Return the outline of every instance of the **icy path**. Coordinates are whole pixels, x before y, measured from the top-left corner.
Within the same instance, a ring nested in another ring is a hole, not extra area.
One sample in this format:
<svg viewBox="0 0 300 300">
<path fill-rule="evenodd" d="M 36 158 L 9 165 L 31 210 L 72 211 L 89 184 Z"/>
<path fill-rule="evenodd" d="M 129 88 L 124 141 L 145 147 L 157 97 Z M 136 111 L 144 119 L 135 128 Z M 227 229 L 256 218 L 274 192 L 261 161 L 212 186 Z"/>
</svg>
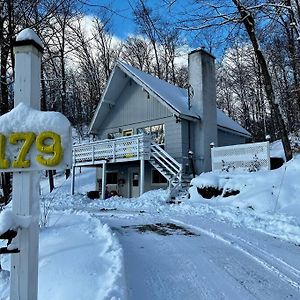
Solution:
<svg viewBox="0 0 300 300">
<path fill-rule="evenodd" d="M 212 299 L 300 299 L 300 264 L 299 259 L 300 247 L 291 243 L 281 241 L 270 236 L 240 227 L 233 227 L 229 224 L 222 221 L 201 216 L 192 216 L 186 217 L 182 215 L 162 216 L 158 214 L 136 214 L 112 212 L 98 215 L 102 222 L 106 223 L 116 232 L 124 251 L 125 269 L 129 300 L 142 300 Z M 157 223 L 162 225 L 152 227 Z"/>
</svg>

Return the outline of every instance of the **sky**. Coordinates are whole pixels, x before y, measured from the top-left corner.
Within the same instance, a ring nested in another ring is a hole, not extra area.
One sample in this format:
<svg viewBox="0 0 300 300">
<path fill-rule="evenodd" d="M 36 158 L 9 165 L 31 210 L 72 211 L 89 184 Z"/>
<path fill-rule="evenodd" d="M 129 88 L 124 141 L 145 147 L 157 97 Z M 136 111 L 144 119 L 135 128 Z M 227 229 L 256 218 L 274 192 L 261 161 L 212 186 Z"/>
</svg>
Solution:
<svg viewBox="0 0 300 300">
<path fill-rule="evenodd" d="M 113 28 L 114 34 L 118 36 L 119 38 L 124 39 L 130 34 L 135 34 L 136 25 L 134 23 L 133 9 L 136 7 L 137 0 L 89 0 L 89 4 L 90 3 L 94 5 L 89 8 L 89 12 L 92 14 L 97 12 L 100 8 L 105 6 L 106 10 L 111 10 L 113 17 Z M 163 15 L 167 20 L 168 16 L 168 9 L 166 4 L 161 0 L 149 0 L 144 2 L 146 5 L 154 10 L 160 10 L 161 15 Z M 175 12 L 182 8 L 182 4 L 183 2 L 178 0 L 172 7 L 172 11 Z"/>
<path fill-rule="evenodd" d="M 89 0 L 89 3 L 94 4 L 88 8 L 87 14 L 91 15 L 96 14 L 101 8 L 105 7 L 105 10 L 110 10 L 112 15 L 112 25 L 111 32 L 117 39 L 124 40 L 130 35 L 137 34 L 137 27 L 134 22 L 133 9 L 136 5 L 137 0 Z M 208 51 L 212 51 L 212 53 L 216 58 L 220 58 L 222 55 L 226 46 L 226 41 L 224 40 L 226 33 L 222 36 L 218 30 L 218 33 L 205 33 L 205 35 L 194 32 L 186 31 L 181 34 L 182 38 L 182 43 L 185 49 L 193 49 L 201 47 L 205 47 Z M 174 16 L 178 15 L 185 10 L 190 0 L 177 0 L 172 6 L 172 14 L 171 19 L 169 16 L 168 9 L 163 0 L 149 0 L 145 2 L 147 6 L 152 8 L 155 10 L 159 9 L 164 18 L 174 21 Z M 211 49 L 209 47 L 213 45 Z"/>
</svg>

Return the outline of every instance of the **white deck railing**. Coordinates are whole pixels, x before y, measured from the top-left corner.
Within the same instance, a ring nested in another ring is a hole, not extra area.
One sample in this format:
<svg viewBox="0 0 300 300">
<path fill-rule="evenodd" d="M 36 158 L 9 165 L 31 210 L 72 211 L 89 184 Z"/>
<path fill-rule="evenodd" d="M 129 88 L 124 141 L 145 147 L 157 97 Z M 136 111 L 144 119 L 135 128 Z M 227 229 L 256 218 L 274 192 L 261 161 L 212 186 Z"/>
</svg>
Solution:
<svg viewBox="0 0 300 300">
<path fill-rule="evenodd" d="M 74 166 L 93 165 L 106 161 L 111 163 L 116 162 L 130 161 L 143 159 L 148 160 L 150 159 L 150 153 L 151 137 L 148 135 L 140 134 L 127 137 L 122 137 L 110 140 L 110 139 L 103 140 L 97 141 L 91 143 L 81 144 L 73 146 L 73 152 Z"/>
</svg>

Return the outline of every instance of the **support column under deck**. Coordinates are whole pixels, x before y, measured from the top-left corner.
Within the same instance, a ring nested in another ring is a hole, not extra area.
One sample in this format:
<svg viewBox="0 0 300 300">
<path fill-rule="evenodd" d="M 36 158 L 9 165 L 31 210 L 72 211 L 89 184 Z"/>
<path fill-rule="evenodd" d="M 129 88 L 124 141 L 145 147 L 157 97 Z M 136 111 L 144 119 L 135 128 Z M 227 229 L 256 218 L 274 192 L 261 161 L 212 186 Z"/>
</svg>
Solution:
<svg viewBox="0 0 300 300">
<path fill-rule="evenodd" d="M 72 172 L 71 187 L 71 195 L 74 195 L 75 187 L 75 167 L 72 167 Z"/>
<path fill-rule="evenodd" d="M 106 163 L 103 163 L 102 166 L 102 182 L 101 195 L 101 199 L 103 200 L 105 199 L 106 183 Z"/>
<path fill-rule="evenodd" d="M 140 196 L 144 193 L 145 177 L 145 161 L 146 160 L 142 159 L 140 161 Z"/>
</svg>

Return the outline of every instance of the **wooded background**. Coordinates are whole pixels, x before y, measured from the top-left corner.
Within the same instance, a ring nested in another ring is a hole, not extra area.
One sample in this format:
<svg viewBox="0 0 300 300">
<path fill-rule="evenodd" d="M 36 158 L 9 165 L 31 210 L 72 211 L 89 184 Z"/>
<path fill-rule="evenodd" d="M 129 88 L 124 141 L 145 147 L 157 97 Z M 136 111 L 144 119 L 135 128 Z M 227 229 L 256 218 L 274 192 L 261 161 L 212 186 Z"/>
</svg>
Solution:
<svg viewBox="0 0 300 300">
<path fill-rule="evenodd" d="M 56 110 L 66 115 L 81 136 L 85 133 L 83 129 L 89 124 L 116 59 L 120 59 L 140 69 L 181 87 L 187 87 L 187 53 L 195 47 L 204 47 L 217 57 L 217 98 L 218 106 L 250 132 L 254 141 L 264 140 L 266 135 L 270 135 L 272 141 L 281 137 L 284 144 L 286 156 L 289 160 L 292 156 L 287 133 L 298 131 L 300 126 L 300 0 L 271 1 L 247 0 L 243 1 L 231 0 L 204 1 L 198 0 L 167 0 L 158 2 L 138 0 L 128 0 L 128 4 L 131 8 L 131 22 L 135 22 L 135 32 L 123 40 L 117 38 L 114 32 L 114 18 L 122 16 L 120 11 L 116 10 L 112 4 L 105 1 L 63 0 L 0 0 L 0 115 L 7 112 L 13 108 L 14 62 L 13 45 L 16 34 L 26 27 L 33 28 L 42 39 L 45 49 L 42 62 L 41 101 L 43 110 Z M 2 182 L 8 181 L 7 175 L 2 175 Z"/>
</svg>

